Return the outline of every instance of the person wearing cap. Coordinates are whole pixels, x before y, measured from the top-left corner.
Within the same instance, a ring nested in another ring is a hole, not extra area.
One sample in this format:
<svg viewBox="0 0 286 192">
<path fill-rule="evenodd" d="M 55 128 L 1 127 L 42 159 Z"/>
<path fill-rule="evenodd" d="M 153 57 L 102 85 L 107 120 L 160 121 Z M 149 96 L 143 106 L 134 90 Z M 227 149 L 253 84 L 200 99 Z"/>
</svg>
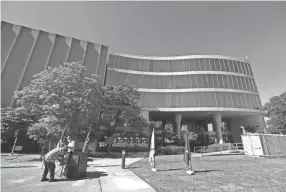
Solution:
<svg viewBox="0 0 286 192">
<path fill-rule="evenodd" d="M 54 180 L 55 170 L 55 166 L 56 168 L 55 162 L 56 160 L 60 160 L 64 155 L 66 155 L 68 148 L 66 144 L 65 146 L 58 148 L 56 148 L 52 150 L 46 154 L 43 161 L 44 161 L 44 171 L 42 175 L 41 182 L 43 181 L 47 181 L 47 174 L 50 173 L 50 175 L 49 182 L 53 182 L 55 179 Z"/>
<path fill-rule="evenodd" d="M 68 151 L 66 159 L 67 159 L 67 163 L 64 168 L 64 172 L 63 175 L 66 176 L 68 171 L 68 163 L 69 163 L 72 156 L 75 150 L 75 142 L 70 135 L 69 137 L 68 135 L 67 139 L 68 143 L 67 148 L 68 146 Z"/>
</svg>

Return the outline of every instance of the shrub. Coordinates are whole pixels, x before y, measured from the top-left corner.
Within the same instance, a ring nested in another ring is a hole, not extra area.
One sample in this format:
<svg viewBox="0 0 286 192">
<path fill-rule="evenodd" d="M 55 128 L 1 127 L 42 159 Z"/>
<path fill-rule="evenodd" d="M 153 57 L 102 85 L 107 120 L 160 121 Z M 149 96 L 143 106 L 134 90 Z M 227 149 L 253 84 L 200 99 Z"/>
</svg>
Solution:
<svg viewBox="0 0 286 192">
<path fill-rule="evenodd" d="M 171 155 L 182 154 L 184 151 L 184 147 L 182 146 L 166 145 L 168 146 L 159 146 L 157 149 L 157 153 L 163 155 Z"/>
</svg>

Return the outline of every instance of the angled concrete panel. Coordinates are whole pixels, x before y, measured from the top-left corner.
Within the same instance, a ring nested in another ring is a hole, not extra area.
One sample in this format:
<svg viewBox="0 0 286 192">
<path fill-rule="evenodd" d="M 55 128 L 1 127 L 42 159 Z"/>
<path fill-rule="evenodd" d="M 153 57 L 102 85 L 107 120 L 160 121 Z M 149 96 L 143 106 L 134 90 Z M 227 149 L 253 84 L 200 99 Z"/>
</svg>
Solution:
<svg viewBox="0 0 286 192">
<path fill-rule="evenodd" d="M 65 41 L 65 37 L 57 35 L 56 34 L 55 42 L 55 46 L 54 44 L 53 50 L 50 57 L 49 64 L 47 65 L 52 66 L 59 66 L 59 65 L 64 63 L 65 61 L 69 46 L 68 48 L 68 46 Z"/>
<path fill-rule="evenodd" d="M 2 25 L 1 30 L 1 70 L 3 66 L 3 65 L 9 51 L 10 47 L 11 47 L 15 37 L 16 37 L 16 35 L 13 31 L 13 25 L 9 23 L 3 22 L 2 20 L 1 25 Z"/>
<path fill-rule="evenodd" d="M 45 32 L 40 32 L 37 43 L 35 46 L 34 52 L 31 57 L 30 60 L 30 62 L 27 69 L 26 74 L 23 79 L 22 87 L 26 87 L 33 78 L 33 75 L 39 73 L 44 70 L 46 62 L 48 58 L 49 53 L 52 45 L 52 43 L 49 39 L 49 34 Z"/>
<path fill-rule="evenodd" d="M 96 46 L 92 43 L 88 42 L 86 52 L 84 64 L 87 68 L 88 70 L 86 72 L 87 75 L 94 74 L 98 73 L 97 72 L 97 71 L 99 52 L 95 47 Z"/>
<path fill-rule="evenodd" d="M 12 99 L 13 94 L 17 87 L 27 60 L 34 41 L 34 39 L 31 33 L 31 29 L 23 27 L 19 35 L 18 39 L 13 48 L 9 57 L 5 68 L 1 75 L 1 101 L 4 106 L 9 106 Z"/>
<path fill-rule="evenodd" d="M 71 45 L 68 60 L 67 58 L 67 62 L 75 62 L 82 61 L 84 52 L 84 50 L 80 43 L 80 41 L 76 39 L 73 39 Z"/>
</svg>

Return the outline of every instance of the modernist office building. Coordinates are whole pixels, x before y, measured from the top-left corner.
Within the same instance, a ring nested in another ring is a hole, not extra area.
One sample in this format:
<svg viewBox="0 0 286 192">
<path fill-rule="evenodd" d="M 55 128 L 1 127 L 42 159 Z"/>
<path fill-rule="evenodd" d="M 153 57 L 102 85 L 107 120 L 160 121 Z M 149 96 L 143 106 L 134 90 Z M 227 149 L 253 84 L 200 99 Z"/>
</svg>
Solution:
<svg viewBox="0 0 286 192">
<path fill-rule="evenodd" d="M 82 61 L 83 65 L 87 66 L 89 74 L 94 73 L 103 75 L 107 66 L 107 84 L 119 85 L 126 81 L 138 88 L 141 94 L 141 99 L 139 103 L 143 110 L 143 114 L 149 121 L 162 121 L 164 126 L 166 121 L 170 121 L 179 133 L 182 126 L 190 129 L 203 135 L 201 143 L 210 142 L 215 138 L 216 142 L 221 143 L 225 141 L 240 142 L 240 126 L 253 126 L 263 130 L 265 125 L 261 109 L 261 102 L 251 67 L 248 61 L 234 57 L 211 55 L 195 55 L 168 57 L 159 57 L 137 56 L 112 52 L 107 46 L 92 43 L 39 30 L 13 24 L 2 21 L 1 34 L 1 55 L 1 68 L 2 92 L 1 97 L 2 107 L 13 106 L 14 102 L 12 98 L 13 92 L 22 88 L 30 82 L 34 74 L 38 73 L 48 66 L 56 66 L 63 62 Z"/>
</svg>

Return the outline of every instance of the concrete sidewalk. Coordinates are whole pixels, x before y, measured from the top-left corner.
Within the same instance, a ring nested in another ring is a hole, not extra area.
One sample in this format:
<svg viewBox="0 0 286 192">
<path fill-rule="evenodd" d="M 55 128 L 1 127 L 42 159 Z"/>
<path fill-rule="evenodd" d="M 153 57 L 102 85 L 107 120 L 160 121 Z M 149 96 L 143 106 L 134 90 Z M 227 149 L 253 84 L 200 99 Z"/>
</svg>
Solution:
<svg viewBox="0 0 286 192">
<path fill-rule="evenodd" d="M 66 181 L 56 176 L 56 179 L 60 179 L 60 182 L 50 183 L 41 183 L 35 175 L 40 175 L 43 170 L 40 170 L 43 162 L 37 161 L 5 161 L 1 162 L 2 174 L 7 177 L 7 181 L 4 182 L 4 189 L 11 192 L 18 186 L 15 184 L 25 183 L 26 187 L 21 188 L 21 191 L 26 192 L 30 188 L 34 188 L 35 192 L 42 188 L 45 191 L 59 191 L 82 192 L 155 192 L 155 190 L 148 184 L 137 176 L 130 170 L 129 171 L 128 166 L 143 158 L 126 158 L 126 169 L 121 169 L 121 159 L 97 158 L 93 158 L 93 161 L 88 161 L 87 173 L 85 178 L 73 181 Z M 21 157 L 20 160 L 35 159 L 34 154 Z M 20 179 L 16 176 L 20 174 L 22 175 Z M 58 170 L 59 166 L 55 169 Z"/>
<path fill-rule="evenodd" d="M 128 169 L 128 166 L 133 163 L 141 159 L 142 158 L 127 158 L 126 161 L 126 165 L 127 169 L 121 169 L 121 159 L 99 159 L 95 160 L 88 165 L 91 167 L 95 167 L 95 170 L 99 172 L 106 173 L 106 175 L 100 177 L 100 181 L 101 187 L 102 192 L 123 192 L 127 191 L 138 192 L 155 192 L 155 190 L 147 183 L 134 174 L 133 172 Z"/>
</svg>

